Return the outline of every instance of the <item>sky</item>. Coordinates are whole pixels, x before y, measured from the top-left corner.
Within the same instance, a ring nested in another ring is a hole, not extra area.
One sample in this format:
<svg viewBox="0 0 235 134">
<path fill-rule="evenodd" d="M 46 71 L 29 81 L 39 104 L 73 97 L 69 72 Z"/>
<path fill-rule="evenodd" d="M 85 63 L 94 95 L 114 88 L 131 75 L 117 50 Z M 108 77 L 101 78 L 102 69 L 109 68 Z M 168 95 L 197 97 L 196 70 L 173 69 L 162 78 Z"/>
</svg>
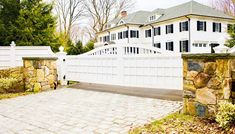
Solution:
<svg viewBox="0 0 235 134">
<path fill-rule="evenodd" d="M 136 11 L 140 10 L 144 10 L 151 11 L 157 8 L 166 8 L 174 6 L 190 1 L 191 0 L 133 0 L 136 1 L 135 10 Z M 196 1 L 203 4 L 208 5 L 210 5 L 211 1 L 212 0 L 194 0 Z"/>
</svg>

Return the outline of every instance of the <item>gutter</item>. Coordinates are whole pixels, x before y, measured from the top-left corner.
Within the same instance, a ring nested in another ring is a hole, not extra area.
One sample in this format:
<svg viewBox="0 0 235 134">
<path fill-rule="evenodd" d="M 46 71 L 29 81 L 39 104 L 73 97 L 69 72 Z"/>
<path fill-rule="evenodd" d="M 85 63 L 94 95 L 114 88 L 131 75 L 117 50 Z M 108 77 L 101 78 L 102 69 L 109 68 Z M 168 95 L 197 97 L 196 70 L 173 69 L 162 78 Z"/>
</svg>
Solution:
<svg viewBox="0 0 235 134">
<path fill-rule="evenodd" d="M 129 30 L 129 26 L 126 24 L 125 26 L 127 27 L 128 35 L 127 43 L 129 44 L 130 36 Z"/>
<path fill-rule="evenodd" d="M 189 36 L 189 52 L 191 52 L 191 45 L 192 47 L 191 40 L 191 18 L 188 17 L 188 16 L 184 16 L 188 19 L 189 25 L 188 24 Z"/>
<path fill-rule="evenodd" d="M 152 46 L 154 46 L 154 27 L 151 23 L 150 25 L 152 28 Z"/>
</svg>

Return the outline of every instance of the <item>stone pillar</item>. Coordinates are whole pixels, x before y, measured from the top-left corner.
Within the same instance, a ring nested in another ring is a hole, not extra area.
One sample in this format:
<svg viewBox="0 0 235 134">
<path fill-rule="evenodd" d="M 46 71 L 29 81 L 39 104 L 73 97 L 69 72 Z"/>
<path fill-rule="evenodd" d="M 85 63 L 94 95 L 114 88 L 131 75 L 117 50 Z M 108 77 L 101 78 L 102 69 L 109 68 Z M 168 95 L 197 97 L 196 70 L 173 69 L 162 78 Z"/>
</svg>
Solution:
<svg viewBox="0 0 235 134">
<path fill-rule="evenodd" d="M 25 57 L 23 58 L 24 68 L 24 75 L 25 87 L 27 91 L 33 91 L 35 92 L 48 89 L 53 88 L 57 85 L 57 69 L 56 62 L 57 58 L 53 57 Z"/>
<path fill-rule="evenodd" d="M 184 113 L 192 115 L 196 115 L 201 117 L 210 116 L 214 116 L 217 111 L 218 104 L 222 101 L 232 101 L 232 80 L 233 82 L 232 75 L 232 63 L 234 63 L 234 69 L 235 71 L 235 62 L 234 62 L 235 56 L 231 54 L 186 54 L 181 57 L 183 57 L 183 85 L 184 95 L 183 93 L 184 99 Z"/>
</svg>

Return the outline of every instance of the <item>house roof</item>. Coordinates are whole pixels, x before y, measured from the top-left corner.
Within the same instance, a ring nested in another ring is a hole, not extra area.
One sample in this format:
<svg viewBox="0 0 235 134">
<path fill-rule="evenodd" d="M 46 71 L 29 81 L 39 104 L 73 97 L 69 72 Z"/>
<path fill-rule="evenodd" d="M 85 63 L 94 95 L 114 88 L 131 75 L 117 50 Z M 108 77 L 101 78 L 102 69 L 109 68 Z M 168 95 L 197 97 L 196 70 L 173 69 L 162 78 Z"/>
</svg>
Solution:
<svg viewBox="0 0 235 134">
<path fill-rule="evenodd" d="M 153 23 L 167 20 L 183 16 L 190 15 L 197 15 L 204 16 L 215 17 L 229 19 L 233 19 L 233 17 L 226 14 L 218 10 L 214 9 L 213 8 L 202 4 L 194 1 L 190 1 L 190 2 L 185 3 L 177 6 L 166 9 L 161 11 L 161 14 L 163 11 L 163 15 L 157 19 L 158 20 L 151 22 L 147 22 L 149 23 Z"/>
<path fill-rule="evenodd" d="M 233 17 L 213 8 L 202 4 L 192 0 L 186 3 L 180 5 L 165 9 L 162 9 L 158 8 L 152 11 L 138 11 L 128 15 L 129 16 L 123 17 L 119 17 L 107 23 L 110 24 L 115 24 L 116 27 L 121 20 L 122 20 L 126 23 L 124 24 L 131 24 L 146 25 L 150 24 L 164 21 L 180 17 L 188 15 L 195 15 L 212 17 L 228 19 L 234 19 Z M 155 15 L 153 14 L 157 14 L 161 16 L 154 21 L 149 21 L 150 14 L 151 15 Z"/>
<path fill-rule="evenodd" d="M 116 24 L 116 26 L 119 22 L 119 21 L 123 20 L 125 23 L 132 24 L 143 24 L 145 23 L 147 18 L 151 12 L 149 11 L 138 11 L 136 12 L 135 12 L 125 17 L 120 17 L 113 20 L 108 23 L 109 24 Z"/>
</svg>

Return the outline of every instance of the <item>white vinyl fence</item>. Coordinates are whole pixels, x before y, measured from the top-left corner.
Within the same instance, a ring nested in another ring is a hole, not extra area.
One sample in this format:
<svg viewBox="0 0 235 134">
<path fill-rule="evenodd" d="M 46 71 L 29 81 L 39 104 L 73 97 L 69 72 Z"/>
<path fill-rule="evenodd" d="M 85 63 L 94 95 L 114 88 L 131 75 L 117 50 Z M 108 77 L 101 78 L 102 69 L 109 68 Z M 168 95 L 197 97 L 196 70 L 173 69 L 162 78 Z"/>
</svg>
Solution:
<svg viewBox="0 0 235 134">
<path fill-rule="evenodd" d="M 76 56 L 66 56 L 66 72 L 64 72 L 66 75 L 66 79 L 70 81 L 78 81 L 82 82 L 104 84 L 125 86 L 140 87 L 152 88 L 165 89 L 172 89 L 181 90 L 183 83 L 183 65 L 181 55 L 168 52 L 164 52 L 156 48 L 152 48 L 141 46 L 117 45 L 112 45 L 99 48 L 85 54 Z"/>
<path fill-rule="evenodd" d="M 61 84 L 66 85 L 68 81 L 74 81 L 99 84 L 118 85 L 122 86 L 143 87 L 149 88 L 170 89 L 182 90 L 183 78 L 183 65 L 180 53 L 179 55 L 172 52 L 159 50 L 160 49 L 138 45 L 133 46 L 131 45 L 111 45 L 98 48 L 85 54 L 73 56 L 67 56 L 61 47 L 59 53 L 55 54 L 51 51 L 50 47 L 27 47 L 15 46 L 14 42 L 8 47 L 4 47 L 0 46 L 0 69 L 18 66 L 23 66 L 22 57 L 58 57 L 57 65 L 58 71 L 58 79 L 63 83 Z"/>
<path fill-rule="evenodd" d="M 56 55 L 54 54 L 49 46 L 33 46 L 35 47 L 29 46 L 16 46 L 14 42 L 12 42 L 10 46 L 0 46 L 0 69 L 8 68 L 10 67 L 23 66 L 23 62 L 22 57 L 55 57 Z"/>
</svg>

